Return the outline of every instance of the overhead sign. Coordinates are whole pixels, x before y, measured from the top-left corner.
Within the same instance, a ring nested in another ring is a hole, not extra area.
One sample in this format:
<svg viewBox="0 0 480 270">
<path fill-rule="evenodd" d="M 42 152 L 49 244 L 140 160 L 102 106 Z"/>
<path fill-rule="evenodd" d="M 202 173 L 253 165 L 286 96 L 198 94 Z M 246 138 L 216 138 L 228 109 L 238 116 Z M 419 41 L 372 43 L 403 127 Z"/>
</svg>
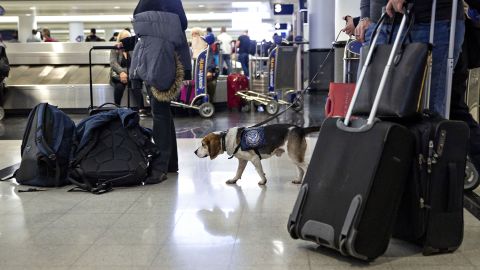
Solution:
<svg viewBox="0 0 480 270">
<path fill-rule="evenodd" d="M 276 3 L 274 4 L 273 5 L 273 9 L 274 15 L 292 15 L 294 12 L 294 5 L 292 4 L 282 4 Z"/>
</svg>

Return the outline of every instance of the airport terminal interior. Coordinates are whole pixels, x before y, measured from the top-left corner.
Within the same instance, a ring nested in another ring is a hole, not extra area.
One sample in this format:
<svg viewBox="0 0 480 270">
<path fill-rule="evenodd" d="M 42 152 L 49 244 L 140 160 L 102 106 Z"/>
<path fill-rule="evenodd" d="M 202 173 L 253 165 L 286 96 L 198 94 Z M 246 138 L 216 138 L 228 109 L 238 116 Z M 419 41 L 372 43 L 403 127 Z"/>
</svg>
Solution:
<svg viewBox="0 0 480 270">
<path fill-rule="evenodd" d="M 347 35 L 345 16 L 360 17 L 361 0 L 141 0 L 139 2 L 182 3 L 189 24 L 184 34 L 191 48 L 192 77 L 178 85 L 178 96 L 170 102 L 178 150 L 178 170 L 169 171 L 166 180 L 156 184 L 119 187 L 100 195 L 76 189 L 74 184 L 51 187 L 23 185 L 14 177 L 23 162 L 25 134 L 30 113 L 38 104 L 47 103 L 56 106 L 77 125 L 97 111 L 100 105 L 107 103 L 105 113 L 114 110 L 117 106 L 132 109 L 138 117 L 140 126 L 156 131 L 152 108 L 155 95 L 146 81 L 135 89 L 130 82 L 125 85 L 121 74 L 111 68 L 113 61 L 124 68 L 126 62 L 110 55 L 119 50 L 119 36 L 136 34 L 134 12 L 139 0 L 1 0 L 0 5 L 0 48 L 4 48 L 10 69 L 7 77 L 0 74 L 0 169 L 0 219 L 0 270 L 170 269 L 255 270 L 361 269 L 480 269 L 480 195 L 480 189 L 463 190 L 463 178 L 478 182 L 479 177 L 471 161 L 462 177 L 460 227 L 460 243 L 451 249 L 441 247 L 439 254 L 426 256 L 420 243 L 389 236 L 386 251 L 373 260 L 366 260 L 348 248 L 327 247 L 335 241 L 307 235 L 295 240 L 291 221 L 297 209 L 306 185 L 292 183 L 299 177 L 296 166 L 289 156 L 291 152 L 301 151 L 302 145 L 288 146 L 288 154 L 263 158 L 259 152 L 251 150 L 250 160 L 260 160 L 267 182 L 263 186 L 256 166 L 249 162 L 242 177 L 234 184 L 225 183 L 237 173 L 238 160 L 224 153 L 213 159 L 199 157 L 198 151 L 205 143 L 204 138 L 212 133 L 225 137 L 220 147 L 227 147 L 229 130 L 260 125 L 288 124 L 292 126 L 321 128 L 325 120 L 345 116 L 358 77 L 361 42 L 355 39 L 355 34 Z M 469 69 L 464 102 L 477 122 L 480 114 L 480 67 Z M 325 132 L 305 133 L 305 164 L 325 154 L 315 146 Z M 336 208 L 335 197 L 343 196 L 334 188 L 330 188 L 331 204 L 318 206 L 319 211 Z M 329 93 L 335 86 L 351 90 L 336 99 Z M 321 178 L 325 175 L 308 166 L 305 178 Z M 371 222 L 370 231 L 382 231 L 391 225 Z M 324 223 L 315 229 L 324 235 L 335 228 Z M 120 103 L 113 86 L 120 83 L 124 90 Z M 240 51 L 248 36 L 246 64 Z M 269 144 L 269 136 L 279 139 L 265 130 L 264 144 Z M 450 238 L 450 230 L 437 238 Z M 241 147 L 238 133 L 234 143 Z M 337 217 L 341 213 L 334 211 L 329 216 Z M 444 223 L 439 219 L 431 222 L 437 225 Z M 321 181 L 310 190 L 322 187 Z M 350 170 L 337 164 L 338 170 Z M 347 219 L 353 215 L 349 206 Z"/>
</svg>

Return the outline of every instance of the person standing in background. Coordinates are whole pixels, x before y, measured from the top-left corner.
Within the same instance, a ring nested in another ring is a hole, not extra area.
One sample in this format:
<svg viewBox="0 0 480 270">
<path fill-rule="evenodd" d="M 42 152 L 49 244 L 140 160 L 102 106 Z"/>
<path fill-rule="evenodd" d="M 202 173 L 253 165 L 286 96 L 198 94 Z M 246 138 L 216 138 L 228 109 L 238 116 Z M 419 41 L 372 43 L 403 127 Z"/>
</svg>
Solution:
<svg viewBox="0 0 480 270">
<path fill-rule="evenodd" d="M 46 42 L 57 42 L 59 41 L 51 37 L 51 34 L 49 29 L 45 28 L 42 29 L 43 41 Z"/>
<path fill-rule="evenodd" d="M 249 30 L 245 31 L 243 35 L 239 36 L 237 41 L 236 43 L 236 47 L 238 51 L 238 61 L 241 63 L 243 72 L 245 76 L 249 77 L 249 55 L 251 43 L 251 41 L 248 35 L 248 31 Z"/>
<path fill-rule="evenodd" d="M 225 63 L 227 67 L 227 72 L 223 75 L 227 75 L 231 73 L 231 56 L 232 50 L 231 41 L 233 40 L 231 36 L 227 33 L 226 32 L 226 27 L 224 26 L 222 27 L 221 28 L 221 32 L 219 36 L 218 35 L 218 40 L 220 43 L 220 47 L 221 57 L 223 65 L 220 68 L 223 70 Z"/>
<path fill-rule="evenodd" d="M 96 30 L 95 28 L 91 28 L 90 33 L 90 35 L 86 37 L 85 41 L 88 42 L 101 42 L 105 41 L 105 40 L 101 38 L 96 35 Z"/>
<path fill-rule="evenodd" d="M 26 42 L 29 43 L 37 42 L 41 42 L 41 40 L 38 36 L 38 31 L 34 29 L 33 28 L 32 33 L 27 39 Z"/>
<path fill-rule="evenodd" d="M 119 32 L 114 32 L 113 35 L 109 40 L 110 42 L 114 42 L 117 41 L 118 38 L 117 38 L 119 34 Z M 130 33 L 129 30 L 128 32 Z"/>
<path fill-rule="evenodd" d="M 149 86 L 151 105 L 153 117 L 153 138 L 160 151 L 160 155 L 152 161 L 152 170 L 149 177 L 149 182 L 160 182 L 167 179 L 167 172 L 178 172 L 178 158 L 175 127 L 170 107 L 170 101 L 176 99 L 183 80 L 191 80 L 191 73 L 192 67 L 190 53 L 185 34 L 188 24 L 181 0 L 140 0 L 134 11 L 134 31 L 142 38 L 133 37 L 121 40 L 125 50 L 134 50 L 130 75 L 131 79 L 141 79 Z M 139 51 L 143 52 L 140 56 Z"/>
<path fill-rule="evenodd" d="M 192 59 L 196 60 L 198 56 L 202 51 L 206 49 L 208 45 L 204 38 L 203 39 L 203 34 L 204 34 L 202 29 L 198 27 L 195 27 L 191 29 L 192 54 Z"/>
</svg>

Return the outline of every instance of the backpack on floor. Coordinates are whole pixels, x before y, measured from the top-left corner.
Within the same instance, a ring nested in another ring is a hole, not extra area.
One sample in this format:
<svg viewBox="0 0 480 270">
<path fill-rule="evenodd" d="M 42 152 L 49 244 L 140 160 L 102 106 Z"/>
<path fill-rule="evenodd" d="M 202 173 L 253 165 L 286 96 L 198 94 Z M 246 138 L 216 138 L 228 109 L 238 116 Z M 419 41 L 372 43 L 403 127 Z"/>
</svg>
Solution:
<svg viewBox="0 0 480 270">
<path fill-rule="evenodd" d="M 45 103 L 41 103 L 32 110 L 29 116 L 21 147 L 21 156 L 22 158 L 19 169 L 15 172 L 13 178 L 15 178 L 19 184 L 42 187 L 59 187 L 70 184 L 67 178 L 69 164 L 75 129 L 75 123 L 64 113 L 54 106 Z"/>
<path fill-rule="evenodd" d="M 70 181 L 78 187 L 73 190 L 81 190 L 99 194 L 111 191 L 113 187 L 122 187 L 149 184 L 146 180 L 149 173 L 149 164 L 151 159 L 158 155 L 158 148 L 151 140 L 151 131 L 140 127 L 138 114 L 128 109 L 117 109 L 91 116 L 80 123 L 77 128 L 77 137 L 78 147 L 75 151 L 73 161 L 71 162 Z"/>
</svg>

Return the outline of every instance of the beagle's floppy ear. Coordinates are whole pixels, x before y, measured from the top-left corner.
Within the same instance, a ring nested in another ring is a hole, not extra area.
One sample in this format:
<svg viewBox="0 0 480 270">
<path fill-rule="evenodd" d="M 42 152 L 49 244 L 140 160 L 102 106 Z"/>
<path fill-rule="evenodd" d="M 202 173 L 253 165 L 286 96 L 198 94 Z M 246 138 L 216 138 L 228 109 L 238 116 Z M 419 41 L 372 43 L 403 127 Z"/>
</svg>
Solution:
<svg viewBox="0 0 480 270">
<path fill-rule="evenodd" d="M 211 160 L 215 159 L 220 153 L 221 151 L 221 143 L 220 136 L 219 136 L 215 134 L 211 134 L 207 139 L 208 152 Z"/>
</svg>

